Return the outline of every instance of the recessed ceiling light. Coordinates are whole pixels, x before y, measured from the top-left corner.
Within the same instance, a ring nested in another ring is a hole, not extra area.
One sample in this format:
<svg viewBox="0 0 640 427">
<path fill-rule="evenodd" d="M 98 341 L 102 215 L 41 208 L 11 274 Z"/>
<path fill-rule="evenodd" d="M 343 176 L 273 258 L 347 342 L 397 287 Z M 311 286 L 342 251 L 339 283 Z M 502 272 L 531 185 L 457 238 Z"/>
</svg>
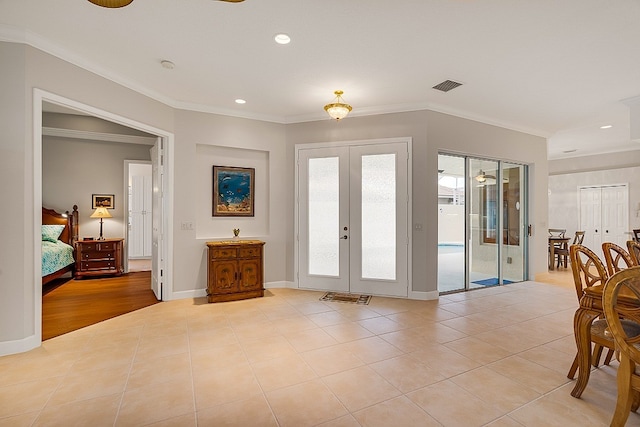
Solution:
<svg viewBox="0 0 640 427">
<path fill-rule="evenodd" d="M 168 69 L 173 69 L 175 66 L 176 65 L 172 62 L 167 60 L 163 60 L 160 62 L 163 68 Z"/>
<path fill-rule="evenodd" d="M 608 129 L 614 127 L 611 125 L 604 125 L 599 128 L 601 129 Z"/>
<path fill-rule="evenodd" d="M 234 101 L 238 104 L 245 104 L 246 102 L 246 100 L 242 99 L 237 99 Z"/>
<path fill-rule="evenodd" d="M 282 33 L 275 35 L 274 40 L 279 44 L 289 44 L 291 40 L 289 36 L 286 34 Z"/>
</svg>

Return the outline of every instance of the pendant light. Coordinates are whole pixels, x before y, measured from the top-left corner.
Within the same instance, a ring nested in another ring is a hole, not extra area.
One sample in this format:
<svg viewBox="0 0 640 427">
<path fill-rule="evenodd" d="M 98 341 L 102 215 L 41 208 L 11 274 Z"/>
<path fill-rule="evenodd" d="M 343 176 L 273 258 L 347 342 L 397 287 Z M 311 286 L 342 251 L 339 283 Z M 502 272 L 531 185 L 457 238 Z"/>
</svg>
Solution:
<svg viewBox="0 0 640 427">
<path fill-rule="evenodd" d="M 342 119 L 348 115 L 352 110 L 352 108 L 349 104 L 345 103 L 342 97 L 343 91 L 338 90 L 333 93 L 337 96 L 333 101 L 333 102 L 324 106 L 324 110 L 328 113 L 330 117 L 338 121 Z"/>
</svg>

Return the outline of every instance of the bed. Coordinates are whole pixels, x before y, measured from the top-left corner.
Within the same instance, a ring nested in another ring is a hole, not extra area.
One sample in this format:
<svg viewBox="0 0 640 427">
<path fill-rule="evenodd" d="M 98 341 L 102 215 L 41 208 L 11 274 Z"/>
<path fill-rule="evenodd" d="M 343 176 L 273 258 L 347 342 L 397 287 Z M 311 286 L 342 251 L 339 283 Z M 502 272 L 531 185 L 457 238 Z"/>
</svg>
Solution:
<svg viewBox="0 0 640 427">
<path fill-rule="evenodd" d="M 72 213 L 61 214 L 52 209 L 42 208 L 42 286 L 61 276 L 69 272 L 74 273 L 75 265 L 74 244 L 77 240 L 78 236 L 78 214 L 77 205 L 74 204 Z"/>
</svg>

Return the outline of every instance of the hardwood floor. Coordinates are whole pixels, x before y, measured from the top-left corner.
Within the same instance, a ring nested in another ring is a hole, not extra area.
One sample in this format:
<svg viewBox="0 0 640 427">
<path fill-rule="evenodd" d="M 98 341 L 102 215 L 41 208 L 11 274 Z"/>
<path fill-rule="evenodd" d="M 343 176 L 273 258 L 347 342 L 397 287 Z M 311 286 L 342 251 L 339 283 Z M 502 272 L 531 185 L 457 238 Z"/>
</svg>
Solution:
<svg viewBox="0 0 640 427">
<path fill-rule="evenodd" d="M 151 271 L 124 274 L 119 277 L 84 279 L 79 280 L 69 279 L 59 279 L 43 287 L 42 316 L 42 337 L 43 341 L 135 310 L 155 304 L 159 302 L 150 288 L 151 278 Z"/>
</svg>

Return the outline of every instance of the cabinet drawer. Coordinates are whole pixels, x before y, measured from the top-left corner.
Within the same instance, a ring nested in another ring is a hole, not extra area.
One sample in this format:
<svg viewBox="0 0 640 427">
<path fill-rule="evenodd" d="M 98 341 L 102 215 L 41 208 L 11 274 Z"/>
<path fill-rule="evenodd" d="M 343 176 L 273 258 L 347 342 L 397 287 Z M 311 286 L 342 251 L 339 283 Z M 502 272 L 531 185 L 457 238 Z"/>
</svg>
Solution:
<svg viewBox="0 0 640 427">
<path fill-rule="evenodd" d="M 108 251 L 115 251 L 117 243 L 115 242 L 100 242 L 96 244 L 97 248 L 97 250 L 101 252 Z"/>
<path fill-rule="evenodd" d="M 81 270 L 85 271 L 92 270 L 90 271 L 101 270 L 112 270 L 116 268 L 116 264 L 114 260 L 100 260 L 96 261 L 85 261 L 81 262 Z"/>
<path fill-rule="evenodd" d="M 249 247 L 247 248 L 240 248 L 239 251 L 239 257 L 243 258 L 254 257 L 259 257 L 261 254 L 261 247 Z"/>
<path fill-rule="evenodd" d="M 82 242 L 80 247 L 83 252 L 98 252 L 111 251 L 115 251 L 117 243 L 115 242 L 96 242 L 86 243 Z"/>
<path fill-rule="evenodd" d="M 82 259 L 84 260 L 101 259 L 108 259 L 113 260 L 114 258 L 114 252 L 110 252 L 106 251 L 105 252 L 93 251 L 88 252 L 83 250 L 82 255 Z"/>
<path fill-rule="evenodd" d="M 213 248 L 211 257 L 213 258 L 211 259 L 233 259 L 237 257 L 237 250 L 234 248 Z"/>
</svg>

